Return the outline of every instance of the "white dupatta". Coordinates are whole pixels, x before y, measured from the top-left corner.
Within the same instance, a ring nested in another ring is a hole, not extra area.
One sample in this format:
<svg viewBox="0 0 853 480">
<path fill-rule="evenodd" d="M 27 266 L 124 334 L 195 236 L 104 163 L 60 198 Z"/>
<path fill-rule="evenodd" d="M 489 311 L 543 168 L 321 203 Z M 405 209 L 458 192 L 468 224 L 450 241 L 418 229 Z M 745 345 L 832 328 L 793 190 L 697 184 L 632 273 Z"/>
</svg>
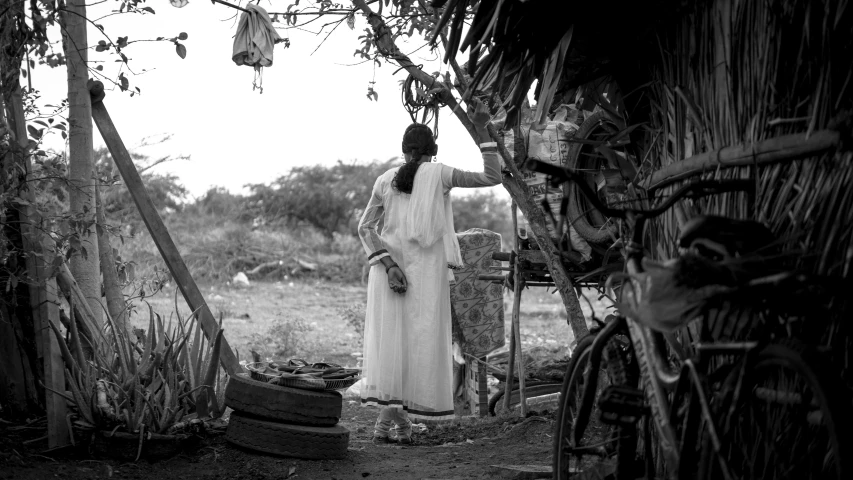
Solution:
<svg viewBox="0 0 853 480">
<path fill-rule="evenodd" d="M 443 240 L 448 266 L 455 267 L 463 267 L 463 262 L 459 245 L 454 228 L 452 207 L 449 195 L 444 195 L 441 179 L 442 165 L 437 163 L 425 163 L 420 165 L 416 174 L 406 219 L 409 236 L 409 240 L 415 241 L 423 248 L 429 247 L 439 240 Z M 450 280 L 454 279 L 452 271 L 448 271 Z"/>
</svg>

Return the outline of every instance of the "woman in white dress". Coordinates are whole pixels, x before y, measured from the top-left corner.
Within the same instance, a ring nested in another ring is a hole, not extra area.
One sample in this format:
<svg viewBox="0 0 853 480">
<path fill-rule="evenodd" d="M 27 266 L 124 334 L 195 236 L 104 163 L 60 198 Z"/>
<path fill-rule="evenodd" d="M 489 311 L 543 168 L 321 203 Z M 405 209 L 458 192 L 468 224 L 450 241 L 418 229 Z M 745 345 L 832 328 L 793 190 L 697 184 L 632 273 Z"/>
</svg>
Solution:
<svg viewBox="0 0 853 480">
<path fill-rule="evenodd" d="M 487 108 L 478 100 L 468 115 L 477 130 L 484 163 L 484 172 L 466 172 L 431 161 L 437 150 L 431 129 L 424 124 L 412 124 L 405 131 L 402 144 L 405 163 L 384 173 L 376 180 L 371 197 L 359 224 L 359 234 L 371 265 L 368 284 L 363 371 L 366 383 L 361 390 L 362 404 L 382 407 L 374 431 L 374 442 L 387 442 L 391 429 L 399 443 L 411 443 L 411 420 L 443 420 L 453 418 L 451 328 L 449 284 L 453 277 L 451 266 L 463 264 L 453 225 L 449 192 L 452 187 L 470 188 L 494 186 L 501 182 L 500 165 L 496 144 L 490 141 L 486 126 L 490 118 Z"/>
</svg>

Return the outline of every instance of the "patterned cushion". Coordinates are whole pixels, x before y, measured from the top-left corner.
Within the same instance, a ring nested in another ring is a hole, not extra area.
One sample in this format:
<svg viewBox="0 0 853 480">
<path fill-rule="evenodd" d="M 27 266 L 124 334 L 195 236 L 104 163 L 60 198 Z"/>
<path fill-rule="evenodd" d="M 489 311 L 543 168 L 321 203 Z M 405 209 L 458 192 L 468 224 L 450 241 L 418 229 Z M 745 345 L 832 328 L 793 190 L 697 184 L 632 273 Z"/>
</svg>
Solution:
<svg viewBox="0 0 853 480">
<path fill-rule="evenodd" d="M 492 259 L 492 253 L 501 251 L 501 235 L 484 229 L 471 229 L 457 234 L 463 260 L 465 264 L 464 268 L 454 271 L 456 279 L 455 284 L 451 284 L 450 294 L 454 320 L 460 331 L 453 337 L 458 338 L 460 333 L 463 340 L 462 347 L 463 351 L 470 355 L 481 357 L 504 345 L 504 316 L 503 287 L 499 284 L 478 280 L 480 274 L 497 274 L 501 272 L 491 269 L 500 266 L 502 262 Z"/>
</svg>

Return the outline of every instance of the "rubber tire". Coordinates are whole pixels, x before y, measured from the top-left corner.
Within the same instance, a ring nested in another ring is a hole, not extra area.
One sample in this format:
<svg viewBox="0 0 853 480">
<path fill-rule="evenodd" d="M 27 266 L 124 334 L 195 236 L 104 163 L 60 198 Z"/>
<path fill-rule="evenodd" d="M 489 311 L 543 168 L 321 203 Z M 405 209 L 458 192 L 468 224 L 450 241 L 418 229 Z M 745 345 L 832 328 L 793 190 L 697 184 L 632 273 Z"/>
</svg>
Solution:
<svg viewBox="0 0 853 480">
<path fill-rule="evenodd" d="M 326 392 L 305 390 L 272 385 L 254 380 L 247 374 L 241 373 L 230 378 L 225 393 L 225 405 L 236 411 L 250 414 L 265 419 L 302 425 L 319 426 L 332 426 L 338 423 L 342 410 L 342 395 L 336 391 Z"/>
<path fill-rule="evenodd" d="M 270 454 L 307 459 L 340 459 L 345 457 L 349 442 L 349 430 L 339 425 L 328 427 L 316 427 L 274 422 L 235 412 L 231 414 L 226 433 L 226 440 L 238 446 Z"/>
<path fill-rule="evenodd" d="M 505 388 L 500 390 L 494 395 L 493 395 L 489 401 L 489 414 L 492 416 L 496 416 L 497 407 L 501 400 L 505 394 Z M 526 393 L 528 387 L 535 387 L 557 385 L 561 384 L 557 382 L 532 380 L 525 383 Z M 517 378 L 514 384 L 515 386 L 511 393 L 513 399 L 519 392 Z M 533 393 L 540 394 L 544 389 L 536 389 Z M 517 405 L 520 401 L 520 400 L 510 404 L 513 405 Z"/>
<path fill-rule="evenodd" d="M 608 246 L 613 243 L 613 238 L 618 235 L 616 225 L 611 223 L 607 228 L 600 228 L 592 226 L 587 219 L 588 214 L 600 217 L 600 222 L 604 221 L 604 216 L 597 211 L 589 212 L 582 210 L 580 200 L 584 198 L 583 193 L 570 182 L 566 193 L 569 198 L 567 213 L 568 218 L 577 233 L 586 240 L 595 244 Z M 612 123 L 617 130 L 621 130 L 620 124 L 613 119 L 607 112 L 602 110 L 586 118 L 573 138 L 584 139 L 602 122 Z M 579 169 L 581 151 L 585 144 L 572 142 L 567 157 L 567 167 L 575 170 Z"/>
<path fill-rule="evenodd" d="M 747 376 L 743 379 L 744 385 L 752 384 L 763 366 L 784 366 L 800 375 L 818 395 L 823 415 L 828 418 L 829 434 L 834 440 L 834 457 L 837 461 L 835 475 L 823 478 L 839 480 L 853 476 L 853 458 L 850 454 L 853 449 L 853 426 L 849 412 L 851 403 L 851 396 L 834 368 L 829 365 L 814 348 L 801 344 L 795 340 L 786 340 L 779 344 L 769 344 L 756 353 L 746 368 Z M 702 443 L 703 449 L 698 478 L 720 478 L 709 436 L 703 435 Z M 727 412 L 731 407 L 733 392 L 728 391 L 722 404 L 722 411 Z M 726 383 L 731 386 L 737 379 L 739 369 L 735 368 Z M 724 446 L 728 440 L 726 432 L 720 432 Z M 741 394 L 737 405 L 745 398 Z M 738 479 L 737 473 L 733 471 L 733 478 Z M 739 410 L 732 410 L 733 414 L 738 415 Z"/>
<path fill-rule="evenodd" d="M 570 397 L 568 392 L 578 387 L 572 385 L 572 377 L 581 357 L 591 348 L 596 335 L 592 334 L 580 340 L 574 349 L 568 365 L 561 392 L 561 399 L 556 419 L 552 455 L 553 480 L 567 480 L 562 474 L 560 463 L 561 455 L 561 439 L 564 434 L 565 416 L 570 413 L 569 407 L 566 403 Z M 629 427 L 622 426 L 616 427 L 619 439 L 616 448 L 616 471 L 614 475 L 615 480 L 635 479 L 635 454 L 637 450 L 637 429 L 634 425 Z M 608 359 L 602 358 L 602 369 L 598 375 L 610 375 L 605 367 L 610 367 L 610 371 L 618 377 L 623 378 L 614 378 L 612 384 L 635 384 L 637 379 L 637 373 L 627 366 L 621 355 L 616 359 Z M 588 354 L 586 360 L 580 367 L 584 368 L 589 360 Z M 584 396 L 582 391 L 578 397 Z M 577 409 L 578 404 L 572 408 Z M 594 402 L 598 402 L 597 396 Z M 567 434 L 572 435 L 571 431 Z"/>
</svg>

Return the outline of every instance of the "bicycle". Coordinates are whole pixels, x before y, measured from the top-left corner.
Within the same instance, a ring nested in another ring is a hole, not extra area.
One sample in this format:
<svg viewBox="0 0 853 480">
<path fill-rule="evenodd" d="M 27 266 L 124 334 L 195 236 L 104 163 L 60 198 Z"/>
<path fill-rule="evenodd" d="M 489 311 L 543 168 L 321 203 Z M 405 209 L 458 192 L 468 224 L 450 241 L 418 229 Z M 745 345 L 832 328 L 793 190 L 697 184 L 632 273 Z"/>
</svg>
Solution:
<svg viewBox="0 0 853 480">
<path fill-rule="evenodd" d="M 746 479 L 750 478 L 849 478 L 853 473 L 851 428 L 841 423 L 850 404 L 849 396 L 812 346 L 798 344 L 790 339 L 720 340 L 713 335 L 726 318 L 725 311 L 714 326 L 711 321 L 700 322 L 698 343 L 686 345 L 679 343 L 672 331 L 714 309 L 711 295 L 704 310 L 695 310 L 681 318 L 678 325 L 664 325 L 644 317 L 613 316 L 598 333 L 582 340 L 574 351 L 565 377 L 554 442 L 554 478 L 563 480 L 577 474 L 613 475 L 618 480 L 662 475 L 671 479 L 704 478 Z M 680 188 L 655 209 L 615 209 L 603 205 L 578 172 L 529 159 L 524 168 L 551 175 L 553 184 L 572 182 L 603 215 L 632 223 L 631 240 L 624 245 L 628 275 L 644 273 L 643 235 L 645 222 L 662 214 L 680 200 L 733 191 L 748 191 L 754 184 L 746 180 L 700 181 Z M 786 272 L 755 278 L 741 284 L 721 289 L 719 299 L 729 294 L 737 301 L 745 295 L 763 294 L 782 285 L 808 281 L 804 276 Z M 642 299 L 642 289 L 631 279 L 620 288 L 622 297 Z M 601 410 L 600 421 L 613 426 L 604 435 L 587 432 L 591 424 L 596 427 L 592 409 Z M 627 337 L 631 351 L 621 353 L 617 345 Z M 611 384 L 599 387 L 602 370 Z"/>
</svg>

